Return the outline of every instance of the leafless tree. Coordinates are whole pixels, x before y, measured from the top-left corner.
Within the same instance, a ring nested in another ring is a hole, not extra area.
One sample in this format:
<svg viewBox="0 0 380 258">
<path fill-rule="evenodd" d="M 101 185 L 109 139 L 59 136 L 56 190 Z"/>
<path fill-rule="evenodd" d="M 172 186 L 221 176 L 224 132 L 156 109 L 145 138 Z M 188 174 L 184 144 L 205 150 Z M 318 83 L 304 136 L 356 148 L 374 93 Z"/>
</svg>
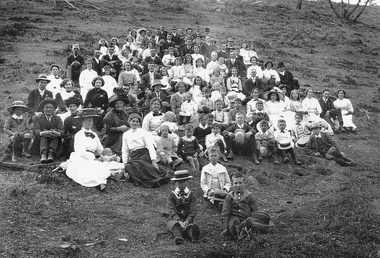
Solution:
<svg viewBox="0 0 380 258">
<path fill-rule="evenodd" d="M 345 19 L 350 22 L 356 22 L 357 20 L 362 14 L 365 9 L 372 1 L 373 0 L 358 0 L 357 4 L 355 5 L 351 8 L 350 7 L 349 1 L 348 0 L 348 4 L 344 3 L 343 0 L 341 0 L 341 3 L 335 4 L 332 3 L 332 0 L 326 0 L 337 17 L 340 18 Z M 339 13 L 338 8 L 340 4 L 341 10 Z M 359 9 L 359 7 L 362 2 L 365 4 L 360 7 Z"/>
</svg>

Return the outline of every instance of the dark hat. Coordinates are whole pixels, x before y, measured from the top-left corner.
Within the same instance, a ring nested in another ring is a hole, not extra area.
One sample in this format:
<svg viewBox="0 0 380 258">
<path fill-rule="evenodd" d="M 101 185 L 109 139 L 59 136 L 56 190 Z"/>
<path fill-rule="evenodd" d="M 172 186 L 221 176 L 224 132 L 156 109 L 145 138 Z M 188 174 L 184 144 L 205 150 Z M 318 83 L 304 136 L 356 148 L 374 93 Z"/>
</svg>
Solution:
<svg viewBox="0 0 380 258">
<path fill-rule="evenodd" d="M 253 218 L 253 224 L 256 226 L 266 228 L 273 227 L 274 225 L 274 224 L 269 215 L 270 214 L 268 214 L 264 212 L 256 211 L 257 212 L 253 212 L 251 217 Z"/>
<path fill-rule="evenodd" d="M 142 28 L 137 31 L 140 35 L 141 33 L 141 32 L 145 31 L 146 33 L 146 29 L 144 28 Z"/>
<path fill-rule="evenodd" d="M 78 107 L 81 105 L 83 105 L 83 103 L 82 99 L 81 99 L 77 97 L 73 96 L 74 97 L 71 97 L 65 100 L 64 102 L 67 107 L 72 104 L 76 105 Z"/>
<path fill-rule="evenodd" d="M 82 108 L 84 109 L 77 110 L 77 114 L 74 118 L 78 119 L 87 118 L 91 118 L 100 117 L 100 116 L 95 108 Z"/>
<path fill-rule="evenodd" d="M 114 94 L 109 98 L 109 107 L 110 107 L 114 108 L 116 103 L 116 101 L 121 100 L 126 104 L 124 105 L 128 105 L 129 104 L 129 100 L 128 97 L 123 94 L 116 94 L 118 93 Z"/>
<path fill-rule="evenodd" d="M 277 68 L 281 68 L 285 67 L 284 61 L 283 63 L 282 61 L 278 63 Z"/>
<path fill-rule="evenodd" d="M 49 97 L 46 98 L 39 103 L 39 108 L 42 109 L 43 109 L 45 105 L 51 103 L 49 104 L 53 104 L 55 110 L 58 106 L 58 103 L 53 99 Z"/>
<path fill-rule="evenodd" d="M 174 178 L 171 178 L 172 181 L 176 181 L 185 180 L 193 178 L 193 176 L 190 176 L 188 170 L 178 170 L 180 171 L 175 171 L 174 174 Z"/>
<path fill-rule="evenodd" d="M 217 189 L 217 190 L 214 191 L 214 195 L 211 198 L 212 200 L 217 201 L 224 201 L 225 197 L 226 199 L 227 193 L 226 191 Z"/>
<path fill-rule="evenodd" d="M 27 112 L 29 109 L 24 103 L 23 101 L 15 101 L 11 104 L 13 105 L 7 108 L 7 109 L 11 114 L 14 110 L 14 108 L 22 108 L 24 109 L 23 112 Z"/>
<path fill-rule="evenodd" d="M 286 85 L 286 84 L 282 84 L 278 86 L 280 89 L 286 88 L 287 91 L 290 90 L 289 86 Z"/>
<path fill-rule="evenodd" d="M 210 32 L 210 28 L 206 27 L 205 30 L 205 32 Z"/>
<path fill-rule="evenodd" d="M 51 70 L 55 67 L 58 69 L 60 69 L 58 65 L 59 64 L 53 64 L 50 66 L 50 70 Z"/>
<path fill-rule="evenodd" d="M 48 83 L 51 81 L 48 79 L 46 74 L 40 74 L 36 80 L 36 82 L 42 81 L 46 81 Z"/>
<path fill-rule="evenodd" d="M 177 27 L 173 26 L 172 25 L 171 30 L 177 30 Z"/>
</svg>

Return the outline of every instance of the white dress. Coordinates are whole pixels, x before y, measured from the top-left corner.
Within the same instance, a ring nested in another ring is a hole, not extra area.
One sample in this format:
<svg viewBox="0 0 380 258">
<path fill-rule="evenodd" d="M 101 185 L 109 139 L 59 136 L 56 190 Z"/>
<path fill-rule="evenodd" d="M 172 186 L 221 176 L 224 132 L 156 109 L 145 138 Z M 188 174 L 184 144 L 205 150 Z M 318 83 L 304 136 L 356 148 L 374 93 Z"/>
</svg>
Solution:
<svg viewBox="0 0 380 258">
<path fill-rule="evenodd" d="M 311 121 L 316 121 L 316 122 L 321 120 L 320 118 L 320 114 L 322 111 L 319 101 L 315 98 L 310 98 L 306 97 L 302 102 L 302 108 L 303 108 L 307 110 L 309 114 L 309 116 L 308 120 Z M 319 114 L 315 114 L 316 111 Z"/>
<path fill-rule="evenodd" d="M 341 109 L 342 116 L 343 120 L 343 126 L 346 127 L 351 127 L 355 130 L 356 129 L 356 125 L 353 122 L 353 118 L 352 114 L 348 115 L 346 114 L 349 112 L 351 112 L 351 114 L 354 110 L 351 101 L 348 99 L 344 98 L 342 99 L 338 99 L 333 102 L 335 108 L 337 108 Z"/>
<path fill-rule="evenodd" d="M 92 81 L 94 78 L 98 76 L 97 72 L 93 70 L 89 70 L 87 69 L 82 71 L 79 78 L 79 82 L 81 89 L 81 95 L 84 101 L 86 98 L 86 96 L 89 90 L 90 90 L 93 88 Z"/>
<path fill-rule="evenodd" d="M 107 179 L 111 174 L 109 165 L 107 162 L 103 163 L 95 159 L 95 153 L 100 154 L 104 150 L 97 135 L 93 131 L 82 128 L 75 136 L 74 141 L 74 151 L 67 162 L 67 166 L 66 173 L 68 177 L 72 179 L 76 182 L 84 186 L 88 187 L 92 187 L 107 183 Z M 85 133 L 92 133 L 95 137 L 93 138 L 85 136 Z"/>
<path fill-rule="evenodd" d="M 105 83 L 102 89 L 106 91 L 108 96 L 112 96 L 114 94 L 113 89 L 114 91 L 114 88 L 118 87 L 118 85 L 114 77 L 113 77 L 109 75 L 105 75 L 102 77 Z"/>
</svg>

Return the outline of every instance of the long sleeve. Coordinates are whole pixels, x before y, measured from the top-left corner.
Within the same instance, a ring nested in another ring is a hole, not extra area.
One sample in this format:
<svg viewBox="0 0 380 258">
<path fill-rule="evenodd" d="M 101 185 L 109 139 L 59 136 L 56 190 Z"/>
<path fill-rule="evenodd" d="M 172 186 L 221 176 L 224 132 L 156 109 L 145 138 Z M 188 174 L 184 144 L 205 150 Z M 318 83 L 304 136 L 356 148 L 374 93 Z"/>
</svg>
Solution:
<svg viewBox="0 0 380 258">
<path fill-rule="evenodd" d="M 167 208 L 169 212 L 169 218 L 173 220 L 179 220 L 180 218 L 177 213 L 177 209 L 176 209 L 174 197 L 172 193 L 171 193 L 168 198 L 167 201 Z"/>
<path fill-rule="evenodd" d="M 195 217 L 197 213 L 196 199 L 195 195 L 191 192 L 189 199 L 190 198 L 191 198 L 190 207 L 189 213 L 186 219 L 187 222 L 188 220 L 190 224 L 191 223 L 193 222 Z"/>
<path fill-rule="evenodd" d="M 207 197 L 207 194 L 210 189 L 211 182 L 211 178 L 209 174 L 205 171 L 208 169 L 209 165 L 207 165 L 202 168 L 202 169 L 200 181 L 201 188 L 204 194 L 204 195 L 202 196 Z"/>
<path fill-rule="evenodd" d="M 127 141 L 127 137 L 126 133 L 124 133 L 122 139 L 122 160 L 125 165 L 128 161 L 129 155 L 129 147 Z"/>
</svg>

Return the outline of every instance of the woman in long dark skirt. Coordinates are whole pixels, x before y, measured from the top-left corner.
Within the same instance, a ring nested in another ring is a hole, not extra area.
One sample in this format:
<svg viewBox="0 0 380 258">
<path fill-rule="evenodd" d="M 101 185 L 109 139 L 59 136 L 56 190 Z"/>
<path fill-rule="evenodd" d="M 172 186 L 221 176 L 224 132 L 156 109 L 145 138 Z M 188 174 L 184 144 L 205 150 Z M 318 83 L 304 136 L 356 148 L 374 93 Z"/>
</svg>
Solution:
<svg viewBox="0 0 380 258">
<path fill-rule="evenodd" d="M 129 123 L 132 128 L 123 134 L 122 145 L 122 157 L 125 168 L 126 176 L 129 177 L 134 184 L 149 188 L 153 187 L 157 187 L 164 183 L 166 183 L 170 180 L 171 176 L 164 168 L 159 166 L 156 162 L 156 152 L 153 143 L 152 135 L 140 127 L 142 120 L 140 115 L 134 113 L 129 116 Z"/>
<path fill-rule="evenodd" d="M 128 116 L 126 112 L 124 107 L 129 103 L 128 98 L 120 94 L 114 94 L 109 100 L 109 107 L 112 107 L 112 110 L 107 113 L 103 120 L 103 123 L 106 130 L 107 135 L 103 143 L 104 147 L 109 147 L 112 151 L 118 155 L 121 155 L 123 133 L 127 131 L 130 127 L 128 123 Z"/>
</svg>

